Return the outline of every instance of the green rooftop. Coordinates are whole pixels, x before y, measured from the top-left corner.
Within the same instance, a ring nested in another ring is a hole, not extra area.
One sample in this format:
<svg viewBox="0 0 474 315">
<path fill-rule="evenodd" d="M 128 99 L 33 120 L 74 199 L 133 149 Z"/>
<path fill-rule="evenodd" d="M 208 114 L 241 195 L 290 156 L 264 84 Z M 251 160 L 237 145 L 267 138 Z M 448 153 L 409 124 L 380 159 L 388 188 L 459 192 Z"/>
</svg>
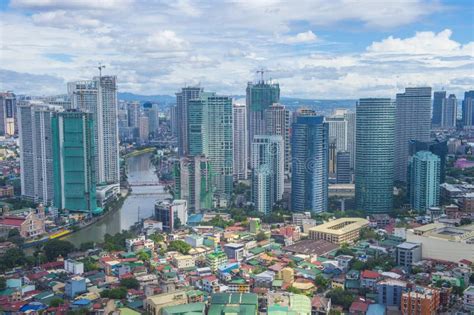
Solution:
<svg viewBox="0 0 474 315">
<path fill-rule="evenodd" d="M 190 304 L 177 305 L 175 306 L 165 307 L 161 309 L 161 314 L 164 315 L 200 315 L 204 314 L 205 310 L 205 303 L 188 303 Z"/>
<path fill-rule="evenodd" d="M 258 310 L 258 298 L 256 294 L 250 293 L 216 293 L 211 296 L 211 301 L 209 310 L 207 315 L 226 315 L 224 314 L 233 315 L 256 315 Z"/>
</svg>

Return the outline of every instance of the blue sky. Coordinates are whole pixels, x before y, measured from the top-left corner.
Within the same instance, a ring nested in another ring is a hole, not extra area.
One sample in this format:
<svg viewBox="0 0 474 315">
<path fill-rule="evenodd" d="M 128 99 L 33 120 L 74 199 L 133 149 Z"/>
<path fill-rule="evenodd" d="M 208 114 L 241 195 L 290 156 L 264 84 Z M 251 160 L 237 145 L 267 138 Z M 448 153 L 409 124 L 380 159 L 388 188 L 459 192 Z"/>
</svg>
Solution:
<svg viewBox="0 0 474 315">
<path fill-rule="evenodd" d="M 269 0 L 195 1 L 187 0 L 153 1 L 137 0 L 9 0 L 0 0 L 0 36 L 2 44 L 0 55 L 0 89 L 39 95 L 65 93 L 67 81 L 90 78 L 98 73 L 96 67 L 99 62 L 106 65 L 105 73 L 118 75 L 120 90 L 144 94 L 172 94 L 185 84 L 200 84 L 208 90 L 224 94 L 244 94 L 246 82 L 256 78 L 256 70 L 262 68 L 268 70 L 266 76 L 280 82 L 282 95 L 306 98 L 338 98 L 342 99 L 374 96 L 393 97 L 405 87 L 427 85 L 437 89 L 443 88 L 461 97 L 464 90 L 474 89 L 474 5 L 472 1 L 394 0 L 390 1 L 306 0 L 297 1 Z"/>
</svg>

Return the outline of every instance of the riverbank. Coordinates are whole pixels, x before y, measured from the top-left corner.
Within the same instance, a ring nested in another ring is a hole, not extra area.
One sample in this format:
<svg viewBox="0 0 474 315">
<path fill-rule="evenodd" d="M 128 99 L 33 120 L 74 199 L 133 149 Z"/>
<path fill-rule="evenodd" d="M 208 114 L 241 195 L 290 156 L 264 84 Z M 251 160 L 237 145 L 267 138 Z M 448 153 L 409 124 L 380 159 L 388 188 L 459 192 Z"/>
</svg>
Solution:
<svg viewBox="0 0 474 315">
<path fill-rule="evenodd" d="M 123 159 L 126 159 L 132 157 L 137 156 L 148 153 L 153 153 L 157 150 L 156 149 L 155 147 L 149 147 L 133 151 L 122 156 Z"/>
<path fill-rule="evenodd" d="M 133 225 L 137 222 L 154 215 L 154 206 L 157 201 L 169 198 L 168 194 L 163 191 L 164 186 L 158 183 L 154 167 L 151 162 L 152 154 L 148 150 L 135 156 L 128 156 L 125 170 L 128 176 L 128 182 L 131 189 L 121 201 L 122 205 L 118 204 L 111 210 L 91 223 L 72 234 L 66 235 L 63 239 L 69 241 L 78 246 L 86 242 L 102 242 L 105 234 L 114 235 L 124 230 L 128 230 Z M 156 182 L 156 185 L 150 185 L 151 182 Z"/>
</svg>

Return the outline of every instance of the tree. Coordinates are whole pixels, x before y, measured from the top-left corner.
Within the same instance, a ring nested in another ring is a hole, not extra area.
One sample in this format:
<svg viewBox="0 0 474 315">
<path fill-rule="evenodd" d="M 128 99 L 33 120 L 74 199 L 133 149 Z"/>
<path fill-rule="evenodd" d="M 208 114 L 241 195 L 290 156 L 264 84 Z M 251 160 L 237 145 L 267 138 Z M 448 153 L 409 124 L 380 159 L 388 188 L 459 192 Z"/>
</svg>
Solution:
<svg viewBox="0 0 474 315">
<path fill-rule="evenodd" d="M 21 249 L 17 248 L 11 248 L 6 251 L 4 255 L 0 258 L 0 270 L 5 271 L 12 268 L 19 267 L 24 265 L 26 261 L 24 252 Z"/>
<path fill-rule="evenodd" d="M 140 288 L 140 284 L 138 280 L 135 278 L 125 278 L 120 280 L 120 286 L 129 289 L 138 289 Z"/>
<path fill-rule="evenodd" d="M 267 239 L 268 238 L 265 232 L 261 231 L 256 235 L 256 240 L 259 242 Z"/>
<path fill-rule="evenodd" d="M 329 280 L 320 275 L 317 275 L 315 279 L 315 283 L 318 287 L 319 290 L 319 287 L 323 289 L 321 290 L 324 290 L 329 286 L 330 282 Z"/>
<path fill-rule="evenodd" d="M 177 251 L 181 253 L 182 254 L 188 254 L 191 248 L 191 246 L 185 242 L 181 240 L 174 240 L 176 241 L 171 241 L 168 247 L 168 251 Z"/>
<path fill-rule="evenodd" d="M 44 246 L 44 251 L 46 256 L 49 261 L 53 261 L 57 259 L 59 256 L 66 257 L 67 255 L 75 250 L 75 247 L 71 242 L 57 239 L 52 239 L 54 240 L 49 240 Z"/>
<path fill-rule="evenodd" d="M 296 294 L 301 294 L 303 293 L 301 289 L 296 288 L 292 286 L 290 286 L 287 290 L 288 292 Z"/>
<path fill-rule="evenodd" d="M 180 228 L 182 224 L 180 219 L 179 218 L 175 218 L 174 223 L 174 229 L 178 229 Z"/>
<path fill-rule="evenodd" d="M 110 289 L 102 291 L 100 294 L 102 298 L 119 299 L 125 299 L 127 295 L 127 289 L 124 287 L 120 287 L 118 288 Z"/>
<path fill-rule="evenodd" d="M 0 277 L 0 291 L 1 291 L 5 290 L 6 286 L 6 279 L 4 277 Z"/>
<path fill-rule="evenodd" d="M 144 262 L 147 261 L 149 261 L 151 256 L 150 255 L 148 252 L 141 250 L 143 251 L 138 252 L 138 258 Z"/>
<path fill-rule="evenodd" d="M 163 242 L 165 238 L 164 237 L 163 235 L 158 233 L 155 233 L 151 235 L 148 237 L 156 243 L 160 243 Z"/>
<path fill-rule="evenodd" d="M 105 234 L 104 237 L 104 249 L 108 251 L 125 251 L 126 249 L 125 243 L 126 239 L 131 238 L 134 236 L 130 231 L 123 231 L 120 233 L 118 233 L 113 236 L 109 234 Z"/>
<path fill-rule="evenodd" d="M 19 230 L 15 228 L 14 229 L 10 229 L 8 233 L 7 240 L 21 247 L 23 245 L 24 241 L 23 237 L 20 234 Z"/>
<path fill-rule="evenodd" d="M 331 300 L 333 304 L 342 306 L 345 309 L 349 309 L 351 305 L 354 300 L 354 295 L 349 292 L 344 290 L 340 288 L 335 288 L 327 293 L 326 297 L 331 298 Z"/>
<path fill-rule="evenodd" d="M 94 249 L 95 245 L 95 243 L 90 241 L 91 242 L 85 242 L 81 244 L 79 249 L 82 251 L 86 251 L 90 249 Z"/>
<path fill-rule="evenodd" d="M 56 297 L 58 298 L 54 298 L 49 302 L 49 306 L 52 307 L 57 307 L 63 304 L 64 302 L 65 301 L 61 298 Z"/>
</svg>

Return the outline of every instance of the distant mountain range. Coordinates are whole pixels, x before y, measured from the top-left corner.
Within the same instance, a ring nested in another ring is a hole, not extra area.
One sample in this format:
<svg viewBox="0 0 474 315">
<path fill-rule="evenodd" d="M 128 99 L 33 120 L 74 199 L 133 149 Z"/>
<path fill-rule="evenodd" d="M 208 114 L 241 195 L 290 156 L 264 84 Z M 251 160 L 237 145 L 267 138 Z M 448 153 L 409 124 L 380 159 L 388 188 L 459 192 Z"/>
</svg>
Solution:
<svg viewBox="0 0 474 315">
<path fill-rule="evenodd" d="M 292 109 L 300 107 L 305 106 L 312 108 L 319 111 L 328 111 L 337 108 L 351 108 L 355 107 L 356 100 L 327 100 L 309 99 L 286 97 L 281 97 L 281 103 L 286 105 Z M 128 101 L 138 101 L 142 103 L 148 102 L 157 103 L 164 105 L 174 104 L 176 100 L 175 96 L 165 95 L 143 95 L 126 92 L 119 92 L 117 97 L 121 100 Z M 236 95 L 235 98 L 240 99 L 245 99 L 245 96 L 240 95 Z"/>
</svg>

